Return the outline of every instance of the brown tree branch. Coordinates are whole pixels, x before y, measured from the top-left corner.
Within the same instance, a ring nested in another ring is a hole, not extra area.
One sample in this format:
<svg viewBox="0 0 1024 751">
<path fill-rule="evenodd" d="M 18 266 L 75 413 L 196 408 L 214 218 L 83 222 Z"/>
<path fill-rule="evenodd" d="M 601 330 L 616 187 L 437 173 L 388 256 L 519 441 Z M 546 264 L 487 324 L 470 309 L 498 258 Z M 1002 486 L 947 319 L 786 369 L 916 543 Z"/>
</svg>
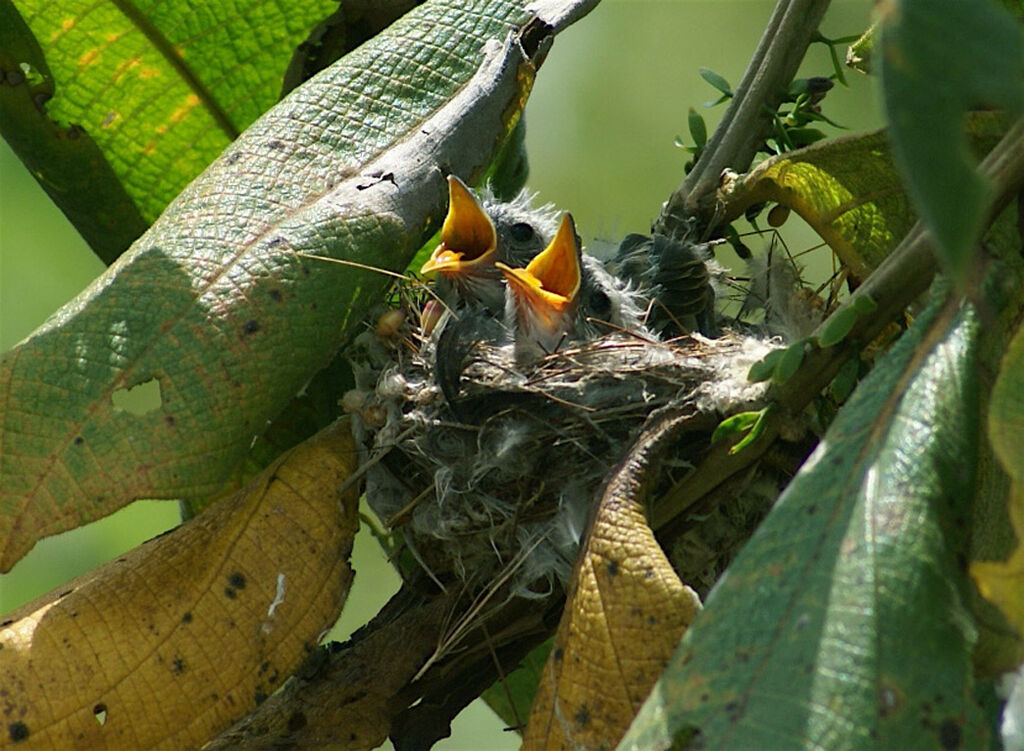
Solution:
<svg viewBox="0 0 1024 751">
<path fill-rule="evenodd" d="M 722 120 L 693 169 L 668 200 L 653 227 L 653 231 L 672 236 L 685 236 L 689 217 L 701 216 L 705 226 L 713 223 L 714 196 L 722 170 L 729 168 L 741 173 L 747 170 L 771 126 L 771 116 L 783 99 L 829 4 L 829 0 L 780 0 L 774 9 L 756 50 Z"/>
<path fill-rule="evenodd" d="M 768 396 L 776 408 L 768 415 L 760 438 L 736 454 L 729 454 L 730 445 L 719 444 L 712 447 L 699 465 L 660 500 L 652 515 L 652 527 L 660 529 L 731 476 L 756 461 L 770 446 L 786 423 L 794 419 L 833 379 L 842 364 L 877 336 L 885 326 L 899 318 L 908 305 L 928 288 L 937 270 L 936 262 L 926 230 L 919 221 L 893 252 L 842 307 L 854 306 L 856 298 L 868 296 L 877 306 L 872 314 L 858 317 L 851 332 L 840 342 L 829 348 L 814 347 L 807 353 L 799 370 L 791 378 L 772 389 Z M 990 225 L 1024 187 L 1024 118 L 1017 121 L 981 164 L 980 172 L 994 186 L 993 199 L 986 213 L 986 226 Z M 812 335 L 817 338 L 828 325 L 826 320 Z"/>
</svg>

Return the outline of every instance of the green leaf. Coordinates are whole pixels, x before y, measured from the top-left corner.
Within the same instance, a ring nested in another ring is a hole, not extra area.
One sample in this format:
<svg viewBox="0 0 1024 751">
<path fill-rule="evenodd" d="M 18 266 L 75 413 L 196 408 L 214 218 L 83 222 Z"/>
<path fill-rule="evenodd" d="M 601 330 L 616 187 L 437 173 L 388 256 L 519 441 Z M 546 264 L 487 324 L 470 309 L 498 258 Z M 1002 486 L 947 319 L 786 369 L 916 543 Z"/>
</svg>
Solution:
<svg viewBox="0 0 1024 751">
<path fill-rule="evenodd" d="M 851 306 L 843 306 L 830 316 L 826 322 L 823 330 L 817 341 L 819 347 L 826 348 L 843 341 L 852 329 L 858 317 L 857 311 Z"/>
<path fill-rule="evenodd" d="M 111 263 L 148 225 L 95 141 L 78 125 L 59 124 L 44 116 L 43 107 L 54 96 L 55 82 L 42 51 L 22 18 L 9 2 L 0 2 L 0 70 L 5 71 L 6 85 L 0 86 L 0 134 L 31 170 L 52 200 L 60 207 L 101 259 Z"/>
<path fill-rule="evenodd" d="M 707 131 L 705 122 L 702 116 L 691 106 L 688 111 L 688 126 L 690 134 L 693 139 L 695 144 L 698 149 L 703 148 L 707 142 Z"/>
<path fill-rule="evenodd" d="M 1017 542 L 1014 551 L 1003 561 L 978 561 L 971 564 L 971 572 L 983 597 L 997 605 L 1012 629 L 1024 636 L 1024 426 L 1024 328 L 1018 328 L 1006 351 L 991 393 L 987 423 L 991 446 L 1002 468 L 1010 478 L 1010 492 L 1006 494 L 1007 510 Z M 993 523 L 1005 523 L 1000 515 Z M 1004 669 L 1013 669 L 1011 664 Z"/>
<path fill-rule="evenodd" d="M 775 383 L 783 383 L 794 375 L 802 363 L 804 358 L 806 341 L 802 340 L 792 344 L 783 350 L 782 356 L 778 361 L 772 375 L 772 381 Z"/>
<path fill-rule="evenodd" d="M 774 408 L 772 404 L 770 404 L 755 413 L 756 417 L 748 432 L 743 438 L 730 448 L 729 454 L 736 454 L 740 452 L 756 441 L 764 433 L 765 421 L 766 417 L 771 414 Z"/>
<path fill-rule="evenodd" d="M 489 184 L 495 196 L 502 200 L 510 201 L 521 191 L 525 184 L 529 173 L 529 164 L 525 144 L 526 125 L 525 117 L 521 117 L 497 155 L 483 182 Z"/>
<path fill-rule="evenodd" d="M 3 133 L 43 185 L 59 186 L 51 194 L 105 261 L 117 256 L 214 157 L 278 99 L 282 76 L 294 49 L 312 25 L 329 14 L 335 5 L 329 0 L 293 0 L 240 7 L 229 3 L 176 0 L 147 5 L 77 0 L 14 0 L 44 56 L 53 95 L 42 107 L 21 107 L 17 120 L 4 120 Z M 94 190 L 121 198 L 94 218 L 87 208 L 95 203 Z M 119 248 L 102 236 L 101 227 L 123 224 Z M 62 139 L 48 136 L 52 132 L 73 134 L 74 150 Z M 87 187 L 83 190 L 70 190 L 68 174 Z"/>
<path fill-rule="evenodd" d="M 717 90 L 727 97 L 731 97 L 733 93 L 727 80 L 719 74 L 702 66 L 699 70 L 699 75 L 708 83 Z"/>
<path fill-rule="evenodd" d="M 534 649 L 523 659 L 518 668 L 482 693 L 481 697 L 502 720 L 511 728 L 517 728 L 524 724 L 529 715 L 543 670 L 554 641 L 554 636 Z"/>
<path fill-rule="evenodd" d="M 284 96 L 296 87 L 379 33 L 392 23 L 425 0 L 376 0 L 370 4 L 344 3 L 332 3 L 334 11 L 311 30 L 307 37 L 295 50 L 283 76 L 280 97 Z"/>
<path fill-rule="evenodd" d="M 851 306 L 856 312 L 858 316 L 863 315 L 867 315 L 876 311 L 878 307 L 877 303 L 870 295 L 864 294 L 855 296 L 851 300 Z"/>
<path fill-rule="evenodd" d="M 391 280 L 378 273 L 298 256 L 312 254 L 400 271 L 441 220 L 446 185 L 442 167 L 470 180 L 481 175 L 515 123 L 532 82 L 534 63 L 522 56 L 527 49 L 542 58 L 551 34 L 588 9 L 584 3 L 558 5 L 517 42 L 509 30 L 531 18 L 521 1 L 426 3 L 295 91 L 256 122 L 166 209 L 163 215 L 116 265 L 18 346 L 0 355 L 0 436 L 0 570 L 7 570 L 40 538 L 103 516 L 137 498 L 201 498 L 217 492 L 269 421 L 356 330 L 369 306 L 379 299 Z M 139 415 L 114 408 L 112 398 L 119 390 L 156 382 L 158 405 Z"/>
<path fill-rule="evenodd" d="M 762 411 L 748 411 L 733 415 L 721 421 L 715 429 L 712 435 L 711 442 L 714 443 L 734 435 L 748 431 L 761 419 Z"/>
<path fill-rule="evenodd" d="M 975 702 L 970 656 L 976 630 L 966 605 L 963 563 L 977 440 L 977 384 L 974 371 L 976 324 L 969 310 L 954 315 L 938 304 L 926 311 L 861 384 L 772 511 L 708 597 L 705 608 L 685 636 L 619 749 L 666 748 L 686 737 L 699 738 L 704 749 L 808 749 L 985 748 L 990 725 Z"/>
<path fill-rule="evenodd" d="M 829 395 L 838 403 L 843 402 L 852 392 L 856 384 L 860 368 L 860 359 L 854 357 L 845 361 L 829 385 Z"/>
<path fill-rule="evenodd" d="M 784 349 L 778 349 L 770 352 L 751 366 L 747 377 L 750 382 L 762 382 L 770 379 L 774 373 L 777 365 L 784 355 Z"/>
<path fill-rule="evenodd" d="M 1005 9 L 990 0 L 894 0 L 881 27 L 879 62 L 885 107 L 890 124 L 894 152 L 917 211 L 934 236 L 939 260 L 955 279 L 962 280 L 974 254 L 992 187 L 981 178 L 969 157 L 962 121 L 966 111 L 984 106 L 1024 111 L 1024 85 L 1020 82 L 1024 71 L 1024 47 L 1019 24 Z"/>
<path fill-rule="evenodd" d="M 725 203 L 723 221 L 729 222 L 742 215 L 748 206 L 767 201 L 791 207 L 824 239 L 856 278 L 863 279 L 886 258 L 917 220 L 904 188 L 903 181 L 893 162 L 886 133 L 879 132 L 827 140 L 799 150 L 766 160 L 749 172 L 723 185 L 718 197 Z M 969 118 L 967 127 L 973 152 L 981 156 L 992 148 L 1007 128 L 1008 118 L 997 113 L 976 113 Z"/>
</svg>

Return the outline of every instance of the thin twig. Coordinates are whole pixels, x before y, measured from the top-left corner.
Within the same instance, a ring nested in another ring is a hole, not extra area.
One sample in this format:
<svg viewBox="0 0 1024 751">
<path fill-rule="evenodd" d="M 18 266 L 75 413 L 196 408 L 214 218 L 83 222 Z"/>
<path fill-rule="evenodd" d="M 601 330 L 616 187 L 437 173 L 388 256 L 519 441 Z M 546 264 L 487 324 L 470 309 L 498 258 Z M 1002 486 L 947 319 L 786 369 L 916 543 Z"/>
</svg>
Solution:
<svg viewBox="0 0 1024 751">
<path fill-rule="evenodd" d="M 771 114 L 776 110 L 806 53 L 829 4 L 829 0 L 781 0 L 775 7 L 755 52 L 721 122 L 711 137 L 693 169 L 668 200 L 653 227 L 654 231 L 673 236 L 685 234 L 688 218 L 703 212 L 713 215 L 712 203 L 721 173 L 726 167 L 743 173 L 748 168 L 772 123 Z"/>
<path fill-rule="evenodd" d="M 868 296 L 877 306 L 874 313 L 857 318 L 853 328 L 844 340 L 831 347 L 810 349 L 797 373 L 771 390 L 767 398 L 778 408 L 766 417 L 763 432 L 758 439 L 736 454 L 729 453 L 731 446 L 723 442 L 712 447 L 697 467 L 667 492 L 654 509 L 651 521 L 655 529 L 661 528 L 735 473 L 750 465 L 764 454 L 777 436 L 782 425 L 800 413 L 832 380 L 843 363 L 858 352 L 891 322 L 899 318 L 907 306 L 929 287 L 937 269 L 930 242 L 923 226 L 918 222 L 894 251 L 833 315 L 854 304 L 857 297 Z M 1024 187 L 1024 118 L 1020 118 L 980 165 L 980 171 L 994 186 L 993 199 L 986 213 L 987 227 Z M 816 339 L 829 324 L 829 318 L 811 335 Z"/>
</svg>

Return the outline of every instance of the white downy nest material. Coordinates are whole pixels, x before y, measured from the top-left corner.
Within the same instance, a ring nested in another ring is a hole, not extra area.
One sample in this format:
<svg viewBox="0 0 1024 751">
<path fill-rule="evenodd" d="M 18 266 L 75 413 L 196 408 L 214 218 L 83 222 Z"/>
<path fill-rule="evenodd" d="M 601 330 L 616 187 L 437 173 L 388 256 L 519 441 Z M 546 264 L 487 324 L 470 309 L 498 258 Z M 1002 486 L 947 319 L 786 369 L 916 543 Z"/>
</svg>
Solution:
<svg viewBox="0 0 1024 751">
<path fill-rule="evenodd" d="M 363 443 L 371 466 L 367 473 L 367 500 L 381 519 L 402 531 L 414 554 L 437 581 L 461 580 L 473 589 L 506 574 L 515 595 L 545 595 L 552 579 L 568 580 L 591 505 L 595 504 L 607 473 L 622 459 L 652 410 L 691 403 L 700 412 L 721 415 L 759 406 L 766 386 L 747 382 L 748 367 L 773 348 L 761 339 L 729 333 L 714 340 L 695 335 L 664 344 L 615 332 L 586 343 L 574 343 L 526 368 L 515 364 L 511 346 L 477 344 L 465 360 L 458 400 L 451 406 L 436 386 L 433 365 L 437 335 L 415 348 L 409 335 L 396 338 L 385 357 L 380 338 L 367 331 L 362 354 L 379 365 L 363 368 L 363 379 L 376 378 L 376 385 L 347 398 L 349 410 L 362 415 Z M 673 456 L 677 467 L 695 457 Z"/>
</svg>

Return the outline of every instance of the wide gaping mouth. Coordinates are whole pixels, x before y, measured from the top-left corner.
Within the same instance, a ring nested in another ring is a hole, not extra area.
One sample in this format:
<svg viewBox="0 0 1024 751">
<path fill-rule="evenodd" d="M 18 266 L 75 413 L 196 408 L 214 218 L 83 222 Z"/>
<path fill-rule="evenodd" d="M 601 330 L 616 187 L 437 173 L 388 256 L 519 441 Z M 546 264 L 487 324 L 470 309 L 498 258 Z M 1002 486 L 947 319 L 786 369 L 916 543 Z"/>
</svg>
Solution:
<svg viewBox="0 0 1024 751">
<path fill-rule="evenodd" d="M 453 174 L 448 177 L 449 191 L 449 208 L 441 230 L 441 242 L 421 268 L 421 273 L 439 272 L 451 275 L 470 273 L 476 268 L 494 266 L 497 249 L 497 234 L 493 223 L 465 184 Z"/>
<path fill-rule="evenodd" d="M 563 217 L 556 235 L 545 249 L 530 261 L 526 268 L 512 268 L 500 262 L 494 264 L 505 276 L 511 293 L 515 296 L 516 310 L 521 315 L 526 315 L 548 326 L 552 326 L 576 304 L 581 283 L 580 247 L 571 215 L 567 212 Z"/>
</svg>

